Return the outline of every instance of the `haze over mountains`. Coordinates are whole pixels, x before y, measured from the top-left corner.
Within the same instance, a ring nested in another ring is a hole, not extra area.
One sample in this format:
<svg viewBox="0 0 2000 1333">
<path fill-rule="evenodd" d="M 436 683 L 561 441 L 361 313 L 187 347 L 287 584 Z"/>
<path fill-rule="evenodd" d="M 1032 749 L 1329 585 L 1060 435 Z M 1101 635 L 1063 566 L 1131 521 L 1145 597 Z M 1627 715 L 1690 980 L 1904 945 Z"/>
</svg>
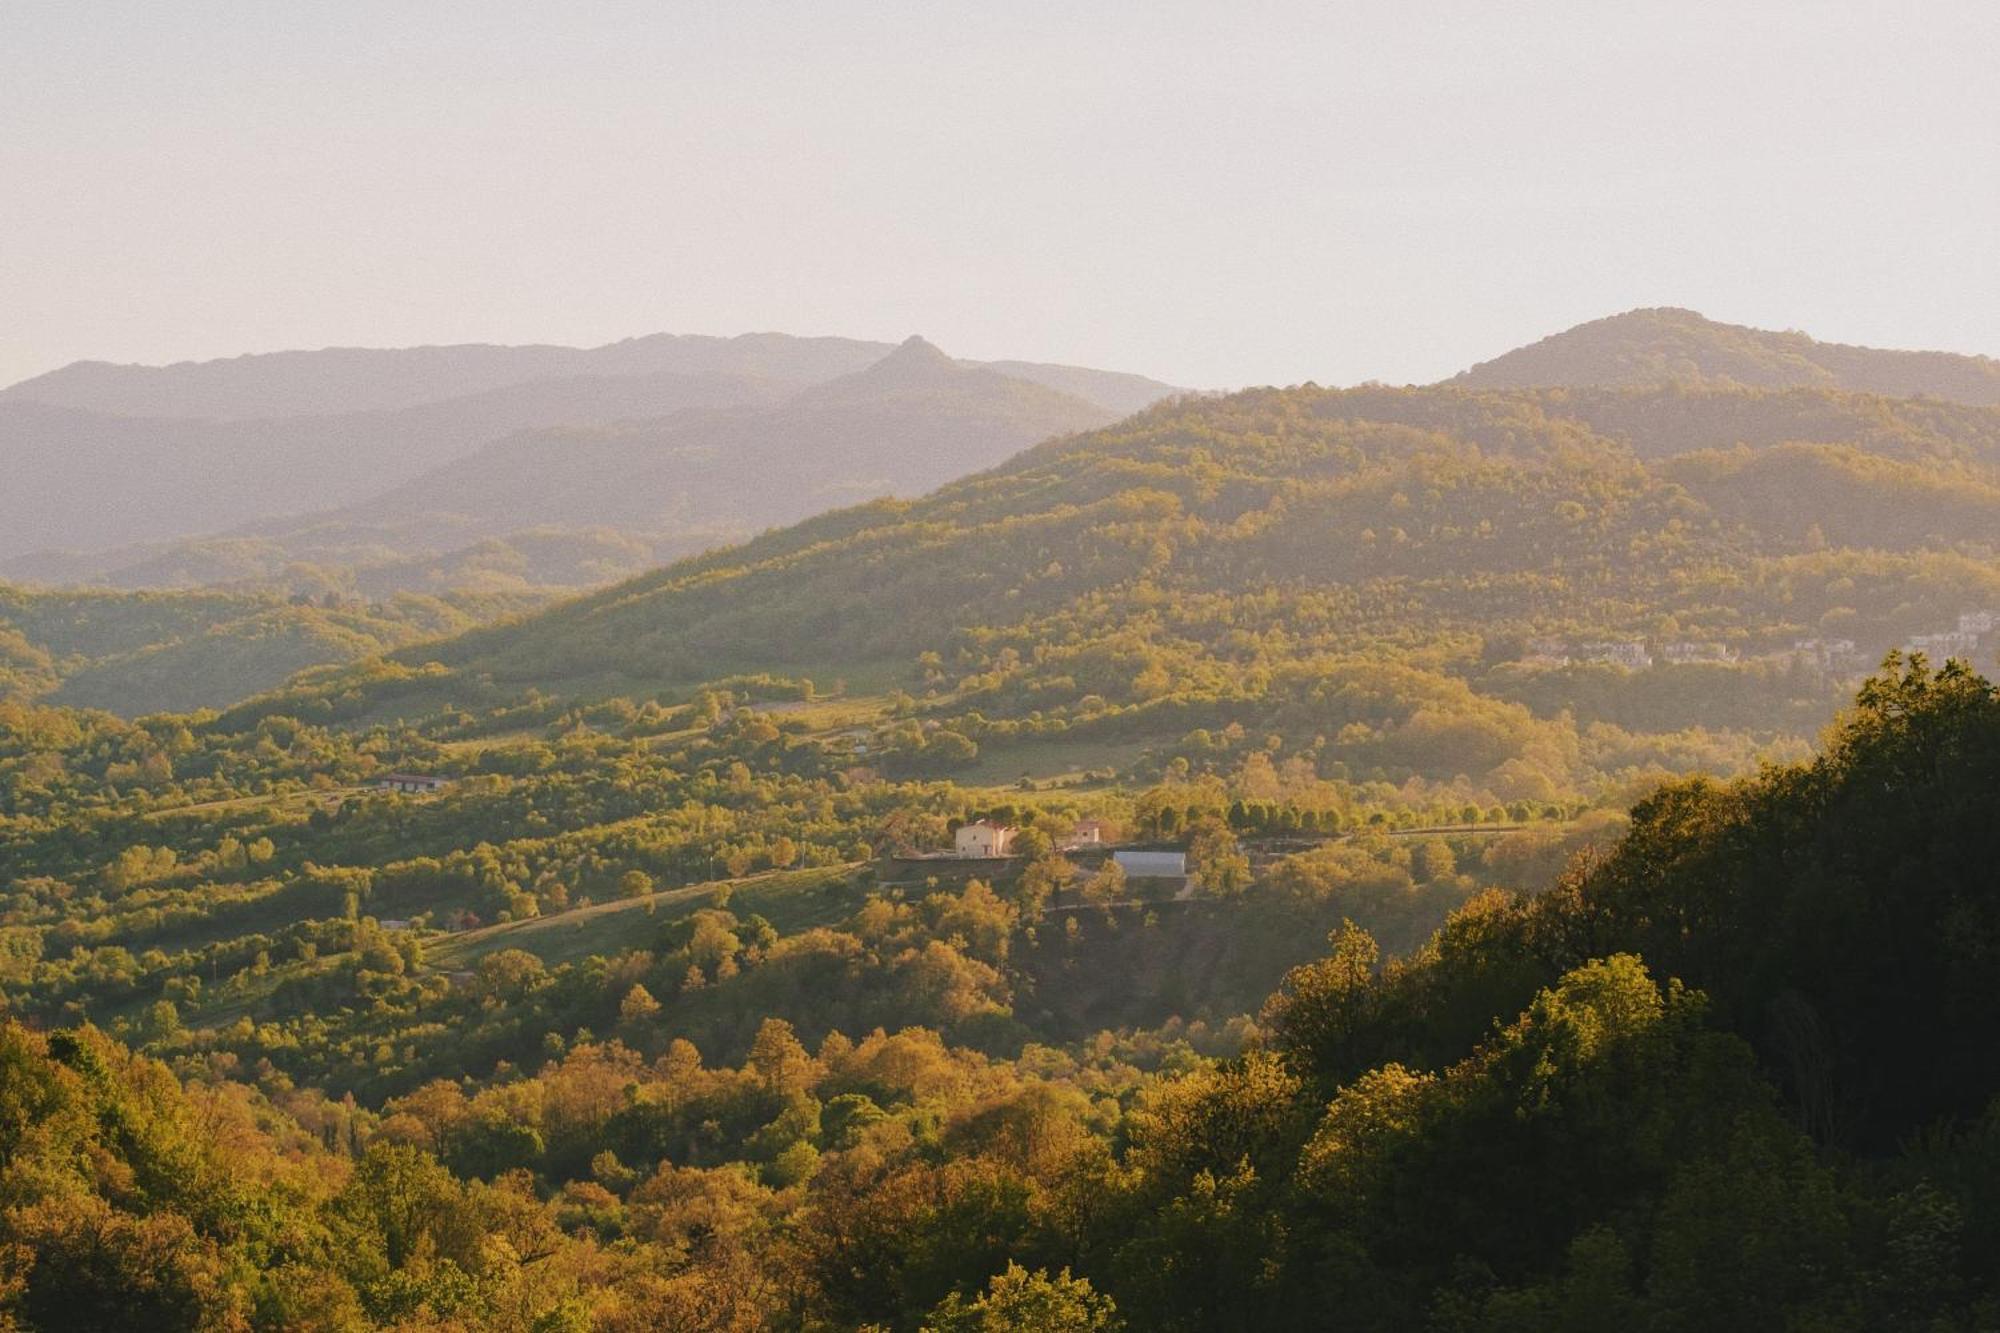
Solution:
<svg viewBox="0 0 2000 1333">
<path fill-rule="evenodd" d="M 275 519 L 362 504 L 343 524 L 366 526 L 365 502 L 518 432 L 667 420 L 689 411 L 769 407 L 884 360 L 895 348 L 856 340 L 758 335 L 729 339 L 659 336 L 594 349 L 477 347 L 283 353 L 158 368 L 81 363 L 0 391 L 0 455 L 14 483 L 0 499 L 0 560 L 36 552 L 116 550 L 109 559 L 44 559 L 9 568 L 16 577 L 153 584 L 281 577 L 286 564 L 331 553 L 338 563 L 375 564 L 397 557 L 433 557 L 482 537 L 552 521 L 532 504 L 510 514 L 460 507 L 455 497 L 402 495 L 387 511 L 432 516 L 417 530 L 350 531 L 335 541 L 322 520 L 300 526 L 315 535 L 296 551 L 267 527 Z M 985 466 L 1049 433 L 1108 421 L 1171 390 L 1138 376 L 1012 361 L 938 400 L 918 462 L 934 458 L 913 486 L 887 475 L 888 488 L 910 491 L 972 467 Z M 697 493 L 694 518 L 679 517 L 683 496 L 633 500 L 646 534 L 699 542 L 766 520 L 706 512 Z M 700 419 L 688 419 L 670 447 L 736 450 L 756 431 L 726 417 L 709 417 L 722 434 L 711 446 L 697 439 Z M 775 422 L 802 456 L 820 454 L 806 408 Z M 226 533 L 234 545 L 174 554 L 160 543 Z M 524 463 L 578 474 L 562 454 L 531 449 Z M 516 477 L 516 493 L 533 498 L 558 480 Z M 959 408 L 970 412 L 965 450 L 954 454 Z M 632 494 L 615 474 L 596 479 L 608 491 Z M 904 392 L 901 409 L 914 421 L 925 410 Z M 980 404 L 972 385 L 983 386 L 995 403 Z"/>
<path fill-rule="evenodd" d="M 225 585 L 380 596 L 396 592 L 588 587 L 682 554 L 878 494 L 912 495 L 989 466 L 1043 437 L 1107 424 L 1171 392 L 1142 376 L 1016 361 L 977 367 L 869 341 L 760 334 L 727 339 L 658 335 L 592 348 L 482 346 L 274 353 L 157 368 L 82 362 L 0 391 L 0 454 L 12 482 L 0 499 L 0 575 L 43 582 L 142 587 Z M 1716 323 L 1688 311 L 1656 308 L 1590 322 L 1469 369 L 1448 383 L 1468 387 L 1657 385 L 1834 388 L 1982 404 L 2000 402 L 2000 364 L 1984 357 L 1880 351 Z M 787 471 L 784 487 L 763 484 L 774 459 Z"/>
<path fill-rule="evenodd" d="M 920 493 L 1051 436 L 1103 425 L 1170 389 L 1139 376 L 1022 362 L 991 368 L 959 364 L 919 338 L 902 345 L 756 334 L 732 339 L 650 337 L 595 350 L 482 347 L 282 354 L 160 368 L 76 365 L 0 394 L 0 574 L 41 584 L 188 590 L 183 597 L 0 588 L 0 692 L 135 713 L 228 704 L 311 665 L 369 655 L 616 580 L 682 555 L 875 495 Z"/>
<path fill-rule="evenodd" d="M 509 436 L 343 512 L 351 522 L 386 522 L 442 512 L 463 517 L 483 536 L 538 525 L 589 526 L 734 537 L 878 495 L 914 494 L 1004 460 L 1029 442 L 1105 424 L 1114 414 L 1100 404 L 1024 379 L 962 365 L 915 337 L 875 365 L 768 406 L 696 412 L 593 428 L 564 428 Z"/>
</svg>

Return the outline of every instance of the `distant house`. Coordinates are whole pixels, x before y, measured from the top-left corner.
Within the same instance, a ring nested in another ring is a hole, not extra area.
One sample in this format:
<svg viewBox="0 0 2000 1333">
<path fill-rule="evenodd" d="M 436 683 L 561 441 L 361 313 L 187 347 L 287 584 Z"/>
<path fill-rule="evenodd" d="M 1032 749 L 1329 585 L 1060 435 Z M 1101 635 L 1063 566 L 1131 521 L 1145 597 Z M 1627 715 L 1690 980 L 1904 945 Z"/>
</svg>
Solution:
<svg viewBox="0 0 2000 1333">
<path fill-rule="evenodd" d="M 1571 660 L 1569 645 L 1564 640 L 1552 638 L 1534 638 L 1527 642 L 1525 655 L 1521 660 L 1524 665 L 1539 667 L 1564 667 L 1569 665 Z"/>
<path fill-rule="evenodd" d="M 1128 878 L 1160 878 L 1183 879 L 1187 876 L 1186 853 L 1173 851 L 1132 851 L 1122 850 L 1113 853 L 1113 860 Z"/>
<path fill-rule="evenodd" d="M 1004 857 L 1008 855 L 1017 830 L 1013 827 L 982 819 L 958 827 L 955 836 L 955 854 L 961 858 L 971 859 Z"/>
<path fill-rule="evenodd" d="M 1653 658 L 1647 653 L 1644 641 L 1604 641 L 1581 644 L 1579 648 L 1579 656 L 1585 663 L 1615 665 L 1634 670 L 1643 670 L 1653 666 Z"/>
<path fill-rule="evenodd" d="M 1698 663 L 1721 663 L 1733 660 L 1733 655 L 1724 645 L 1715 642 L 1677 641 L 1663 645 L 1659 654 L 1667 663 L 1679 665 Z"/>
<path fill-rule="evenodd" d="M 433 775 L 420 775 L 404 773 L 390 773 L 377 777 L 374 785 L 379 790 L 416 794 L 440 792 L 449 785 L 449 779 Z"/>
<path fill-rule="evenodd" d="M 1065 844 L 1065 850 L 1100 845 L 1104 842 L 1105 825 L 1099 820 L 1084 820 L 1077 824 Z"/>
<path fill-rule="evenodd" d="M 1840 673 L 1863 669 L 1866 663 L 1854 640 L 1842 638 L 1834 639 L 1811 638 L 1797 641 L 1792 645 L 1796 661 L 1828 673 Z"/>
</svg>

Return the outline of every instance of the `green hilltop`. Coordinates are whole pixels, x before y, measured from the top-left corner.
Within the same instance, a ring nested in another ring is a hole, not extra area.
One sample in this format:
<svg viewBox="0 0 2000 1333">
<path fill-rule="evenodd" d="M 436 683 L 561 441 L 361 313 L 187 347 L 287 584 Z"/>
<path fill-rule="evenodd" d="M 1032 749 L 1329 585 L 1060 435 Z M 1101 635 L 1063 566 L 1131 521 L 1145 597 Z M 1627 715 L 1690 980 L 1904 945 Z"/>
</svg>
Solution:
<svg viewBox="0 0 2000 1333">
<path fill-rule="evenodd" d="M 1978 405 L 2000 404 L 2000 362 L 1988 357 L 1932 351 L 1898 351 L 1822 342 L 1798 331 L 1771 331 L 1711 321 L 1689 309 L 1658 308 L 1635 310 L 1577 326 L 1468 369 L 1448 382 L 1469 387 L 1512 387 L 1562 385 L 1651 385 L 1669 381 L 1767 388 L 1822 387 L 1906 397 L 1923 396 Z"/>
<path fill-rule="evenodd" d="M 0 583 L 0 701 L 9 697 L 137 715 L 223 707 L 275 687 L 306 668 L 375 656 L 404 644 L 462 630 L 472 624 L 537 604 L 533 594 L 457 592 L 443 597 L 404 593 L 379 601 L 332 596 L 286 598 L 273 593 L 214 591 L 154 592 L 35 588 Z"/>
</svg>

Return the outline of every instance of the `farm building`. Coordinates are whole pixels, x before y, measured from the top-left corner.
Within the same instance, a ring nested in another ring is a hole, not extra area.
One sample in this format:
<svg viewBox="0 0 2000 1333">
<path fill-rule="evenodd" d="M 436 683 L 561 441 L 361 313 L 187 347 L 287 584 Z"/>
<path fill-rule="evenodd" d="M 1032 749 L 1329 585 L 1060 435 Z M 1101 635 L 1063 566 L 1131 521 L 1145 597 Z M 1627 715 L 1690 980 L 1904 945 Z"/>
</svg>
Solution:
<svg viewBox="0 0 2000 1333">
<path fill-rule="evenodd" d="M 1195 878 L 1188 873 L 1186 853 L 1179 851 L 1146 851 L 1120 850 L 1113 853 L 1112 862 L 1120 868 L 1135 893 L 1145 897 L 1149 891 L 1143 886 L 1151 885 L 1155 893 L 1162 887 L 1170 889 L 1174 898 L 1178 900 L 1189 898 L 1196 888 Z"/>
<path fill-rule="evenodd" d="M 1064 844 L 1064 850 L 1072 850 L 1078 848 L 1100 846 L 1105 842 L 1105 825 L 1099 820 L 1085 820 L 1078 823 Z"/>
<path fill-rule="evenodd" d="M 1586 643 L 1580 646 L 1578 654 L 1585 663 L 1592 664 L 1621 666 L 1629 670 L 1643 670 L 1653 666 L 1653 658 L 1647 652 L 1643 641 L 1606 641 Z"/>
<path fill-rule="evenodd" d="M 954 845 L 957 857 L 970 859 L 1003 857 L 1008 855 L 1016 832 L 1014 827 L 982 819 L 960 826 L 956 831 Z"/>
<path fill-rule="evenodd" d="M 393 791 L 413 794 L 432 793 L 442 790 L 450 784 L 448 779 L 433 775 L 419 775 L 403 773 L 390 773 L 377 777 L 374 785 L 379 790 Z"/>
<path fill-rule="evenodd" d="M 1173 851 L 1121 851 L 1113 853 L 1113 860 L 1129 878 L 1186 878 L 1186 853 Z"/>
</svg>

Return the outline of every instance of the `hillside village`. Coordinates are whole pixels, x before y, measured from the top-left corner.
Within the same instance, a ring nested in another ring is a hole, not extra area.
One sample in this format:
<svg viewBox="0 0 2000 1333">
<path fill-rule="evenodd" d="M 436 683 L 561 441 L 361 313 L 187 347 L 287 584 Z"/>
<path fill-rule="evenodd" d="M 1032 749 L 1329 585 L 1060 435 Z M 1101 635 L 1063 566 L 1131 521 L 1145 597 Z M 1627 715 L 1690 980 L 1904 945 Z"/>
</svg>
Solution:
<svg viewBox="0 0 2000 1333">
<path fill-rule="evenodd" d="M 1844 681 L 1866 672 L 1891 648 L 1938 663 L 1955 658 L 1974 662 L 1982 650 L 2000 649 L 2000 613 L 1980 609 L 1959 614 L 1955 626 L 1912 635 L 1871 654 L 1851 638 L 1808 637 L 1746 659 L 1742 650 L 1716 641 L 1677 640 L 1654 644 L 1645 639 L 1569 640 L 1546 636 L 1530 640 L 1516 665 L 1543 670 L 1580 666 L 1610 666 L 1641 672 L 1658 666 L 1727 665 L 1758 659 L 1777 665 L 1802 667 Z"/>
</svg>

